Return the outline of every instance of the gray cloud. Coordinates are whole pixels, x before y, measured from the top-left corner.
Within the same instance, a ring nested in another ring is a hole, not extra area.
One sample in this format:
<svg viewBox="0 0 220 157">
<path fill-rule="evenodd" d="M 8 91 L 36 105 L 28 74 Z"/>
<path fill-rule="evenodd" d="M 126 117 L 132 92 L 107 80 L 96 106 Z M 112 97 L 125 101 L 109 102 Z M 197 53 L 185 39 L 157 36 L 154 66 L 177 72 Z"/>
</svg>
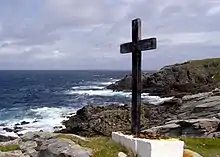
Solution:
<svg viewBox="0 0 220 157">
<path fill-rule="evenodd" d="M 156 0 L 152 1 L 148 0 L 128 0 L 110 1 L 96 0 L 92 1 L 84 0 L 79 1 L 73 0 L 41 0 L 37 1 L 31 0 L 22 0 L 18 1 L 6 0 L 0 1 L 0 68 L 3 69 L 100 69 L 131 69 L 131 55 L 127 54 L 122 56 L 119 52 L 119 45 L 124 42 L 131 41 L 131 20 L 139 16 L 142 20 L 142 34 L 143 38 L 155 36 L 158 38 L 158 49 L 153 51 L 143 52 L 144 69 L 152 69 L 159 68 L 164 65 L 184 61 L 190 59 L 199 59 L 209 57 L 218 57 L 218 49 L 220 45 L 220 23 L 219 19 L 220 11 L 220 2 L 212 0 L 200 0 L 196 1 L 188 0 Z"/>
</svg>

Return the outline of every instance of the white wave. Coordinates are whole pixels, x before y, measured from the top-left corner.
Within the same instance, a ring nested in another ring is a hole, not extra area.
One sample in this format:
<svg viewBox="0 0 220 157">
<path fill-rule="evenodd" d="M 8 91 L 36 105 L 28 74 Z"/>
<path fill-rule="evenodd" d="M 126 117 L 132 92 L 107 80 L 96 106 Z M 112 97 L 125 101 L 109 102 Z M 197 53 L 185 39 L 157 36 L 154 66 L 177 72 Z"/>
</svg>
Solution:
<svg viewBox="0 0 220 157">
<path fill-rule="evenodd" d="M 92 89 L 90 90 L 94 89 L 98 89 L 96 90 L 101 89 L 103 89 L 105 87 L 95 86 L 75 86 L 71 88 L 74 90 L 81 90 Z"/>
<path fill-rule="evenodd" d="M 143 94 L 142 97 L 143 101 L 145 101 L 151 104 L 158 105 L 159 105 L 165 102 L 166 101 L 170 100 L 174 97 L 170 97 L 162 98 L 158 96 L 150 96 L 147 94 Z"/>
<path fill-rule="evenodd" d="M 94 85 L 103 86 L 107 86 L 113 83 L 116 83 L 114 82 L 121 80 L 119 79 L 115 79 L 111 78 L 105 81 L 94 81 L 90 82 L 92 81 L 85 82 L 89 85 Z"/>
<path fill-rule="evenodd" d="M 109 79 L 112 81 L 102 82 L 101 82 L 97 84 L 102 85 L 106 86 L 111 85 L 111 84 L 116 82 L 120 80 L 118 79 L 111 79 L 113 78 Z"/>
<path fill-rule="evenodd" d="M 0 122 L 1 124 L 5 124 L 5 126 L 1 126 L 0 129 L 0 135 L 7 136 L 11 136 L 16 137 L 18 133 L 19 134 L 23 134 L 29 131 L 40 131 L 40 130 L 52 132 L 55 130 L 54 127 L 58 127 L 65 128 L 61 123 L 63 122 L 61 121 L 67 120 L 67 116 L 69 115 L 73 115 L 76 113 L 77 109 L 69 108 L 61 107 L 63 108 L 49 107 L 44 107 L 42 108 L 30 109 L 28 112 L 32 113 L 35 117 L 39 117 L 37 116 L 43 117 L 40 119 L 36 118 L 30 119 L 31 118 L 15 119 L 3 121 Z M 20 123 L 23 121 L 29 122 L 31 123 L 19 126 L 20 127 L 23 129 L 16 134 L 12 132 L 7 132 L 2 128 L 8 128 L 13 129 L 16 123 Z"/>
<path fill-rule="evenodd" d="M 97 96 L 120 96 L 129 97 L 131 93 L 129 92 L 115 92 L 111 90 L 82 90 L 76 91 L 72 90 L 68 90 L 67 92 L 66 90 L 66 94 L 71 95 L 76 95 L 74 94 L 82 95 Z"/>
<path fill-rule="evenodd" d="M 68 95 L 80 95 L 97 96 L 103 96 L 107 97 L 120 96 L 130 98 L 132 97 L 131 92 L 115 92 L 111 90 L 107 90 L 108 89 L 104 90 L 81 90 L 77 91 L 73 90 L 70 90 L 65 93 Z M 143 93 L 141 96 L 142 100 L 151 104 L 158 105 L 173 98 L 174 97 L 161 98 L 158 96 L 149 96 L 149 94 L 147 93 Z"/>
<path fill-rule="evenodd" d="M 16 133 L 12 132 L 5 132 L 7 131 L 3 130 L 3 127 L 0 127 L 0 135 L 7 137 L 18 137 L 18 135 Z"/>
</svg>

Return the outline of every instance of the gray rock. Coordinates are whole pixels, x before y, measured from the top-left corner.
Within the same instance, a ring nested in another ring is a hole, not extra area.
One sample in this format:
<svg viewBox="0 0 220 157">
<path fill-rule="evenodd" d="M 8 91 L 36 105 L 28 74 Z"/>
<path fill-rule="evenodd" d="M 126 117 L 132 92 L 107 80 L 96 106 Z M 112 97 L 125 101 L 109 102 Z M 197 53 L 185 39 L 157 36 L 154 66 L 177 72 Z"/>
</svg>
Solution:
<svg viewBox="0 0 220 157">
<path fill-rule="evenodd" d="M 31 157 L 39 157 L 39 152 L 32 148 L 27 148 L 25 152 L 25 154 L 30 156 Z"/>
<path fill-rule="evenodd" d="M 32 140 L 36 138 L 46 139 L 51 138 L 57 135 L 55 135 L 55 134 L 47 132 L 28 132 L 26 133 L 22 136 L 20 137 L 24 140 Z"/>
<path fill-rule="evenodd" d="M 34 141 L 28 141 L 24 142 L 20 142 L 19 146 L 21 150 L 25 150 L 25 151 L 29 149 L 33 149 L 37 147 L 38 146 L 36 142 Z"/>
<path fill-rule="evenodd" d="M 169 123 L 171 124 L 167 124 L 162 126 L 153 127 L 149 129 L 141 131 L 144 132 L 151 132 L 158 133 L 171 136 L 176 136 L 174 137 L 182 135 L 181 134 L 181 126 L 174 123 Z"/>
<path fill-rule="evenodd" d="M 211 92 L 207 92 L 203 93 L 200 93 L 192 95 L 187 95 L 182 97 L 182 100 L 185 101 L 189 101 L 194 99 L 199 100 L 201 100 L 208 97 L 213 93 Z"/>
<path fill-rule="evenodd" d="M 22 120 L 21 125 L 25 125 L 31 123 L 29 122 L 23 121 Z"/>
<path fill-rule="evenodd" d="M 220 120 L 216 118 L 208 119 L 198 119 L 180 120 L 175 120 L 168 122 L 164 125 L 150 128 L 151 129 L 144 130 L 141 132 L 153 132 L 162 134 L 168 136 L 174 137 L 181 136 L 200 137 L 208 137 L 209 134 L 215 132 L 218 128 L 220 124 Z M 217 137 L 217 134 L 216 135 Z"/>
<path fill-rule="evenodd" d="M 42 145 L 40 149 L 39 156 L 40 157 L 59 157 L 63 155 L 63 156 L 74 157 L 88 157 L 92 156 L 92 150 L 90 149 L 84 148 L 78 145 L 77 145 L 72 141 L 68 139 L 48 139 L 50 140 L 46 140 Z"/>
<path fill-rule="evenodd" d="M 215 132 L 208 134 L 208 136 L 206 137 L 213 138 L 220 138 L 220 132 Z"/>
</svg>

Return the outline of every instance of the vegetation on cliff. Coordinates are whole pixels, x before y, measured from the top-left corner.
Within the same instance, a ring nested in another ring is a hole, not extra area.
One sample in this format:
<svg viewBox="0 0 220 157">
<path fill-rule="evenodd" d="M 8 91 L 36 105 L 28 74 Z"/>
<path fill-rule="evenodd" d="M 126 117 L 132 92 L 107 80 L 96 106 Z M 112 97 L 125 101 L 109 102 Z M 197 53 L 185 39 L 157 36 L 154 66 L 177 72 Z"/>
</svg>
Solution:
<svg viewBox="0 0 220 157">
<path fill-rule="evenodd" d="M 162 68 L 158 71 L 150 74 L 142 74 L 142 92 L 150 93 L 151 95 L 168 96 L 178 96 L 182 97 L 183 95 L 190 94 L 195 94 L 201 92 L 206 92 L 211 90 L 218 86 L 220 81 L 220 58 L 210 58 L 212 59 L 196 60 L 188 61 L 183 63 L 166 66 Z M 114 84 L 107 86 L 108 89 L 112 89 L 117 91 L 126 90 L 131 90 L 131 79 L 132 81 L 130 74 Z"/>
</svg>

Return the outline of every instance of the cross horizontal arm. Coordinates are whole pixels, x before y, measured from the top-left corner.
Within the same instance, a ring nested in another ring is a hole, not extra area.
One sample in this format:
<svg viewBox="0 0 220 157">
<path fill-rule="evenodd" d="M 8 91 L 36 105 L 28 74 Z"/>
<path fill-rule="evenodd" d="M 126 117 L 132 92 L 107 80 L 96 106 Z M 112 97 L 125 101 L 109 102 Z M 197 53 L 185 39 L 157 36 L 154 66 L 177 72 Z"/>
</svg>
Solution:
<svg viewBox="0 0 220 157">
<path fill-rule="evenodd" d="M 157 44 L 156 38 L 148 38 L 150 39 L 146 39 L 140 40 L 138 45 L 137 46 L 140 51 L 143 51 L 156 49 L 157 45 L 156 42 Z M 132 42 L 128 42 L 130 43 L 125 43 L 120 45 L 120 53 L 124 54 L 125 53 L 129 53 L 133 51 L 133 46 Z"/>
</svg>

